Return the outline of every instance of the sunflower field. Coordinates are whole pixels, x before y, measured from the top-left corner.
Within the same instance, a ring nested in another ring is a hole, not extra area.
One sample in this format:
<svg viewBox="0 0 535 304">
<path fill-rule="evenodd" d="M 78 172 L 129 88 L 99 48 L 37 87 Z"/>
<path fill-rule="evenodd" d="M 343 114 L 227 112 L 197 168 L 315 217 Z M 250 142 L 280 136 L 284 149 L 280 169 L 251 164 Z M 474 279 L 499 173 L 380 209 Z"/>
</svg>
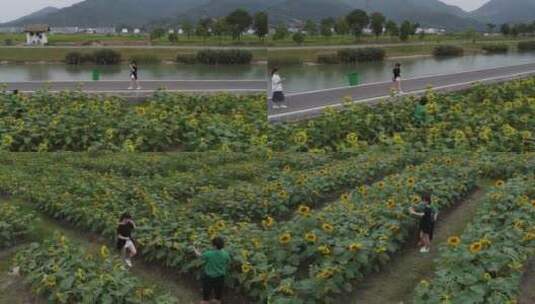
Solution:
<svg viewBox="0 0 535 304">
<path fill-rule="evenodd" d="M 353 150 L 375 144 L 390 146 L 409 145 L 417 149 L 425 149 L 442 150 L 446 149 L 488 151 L 515 152 L 535 151 L 535 77 L 493 85 L 478 85 L 462 93 L 438 94 L 431 89 L 422 97 L 411 96 L 402 98 L 401 102 L 394 96 L 392 102 L 383 102 L 376 105 L 354 104 L 348 99 L 341 111 L 329 108 L 319 117 L 307 121 L 295 123 L 278 123 L 270 126 L 270 142 L 273 149 L 280 151 L 325 151 L 330 152 Z M 416 111 L 420 106 L 423 111 Z"/>
<path fill-rule="evenodd" d="M 22 209 L 18 207 L 0 203 L 0 249 L 12 246 L 19 240 L 20 240 L 27 236 L 31 229 L 31 225 L 32 213 L 21 210 Z"/>
<path fill-rule="evenodd" d="M 248 150 L 251 145 L 259 145 L 267 140 L 265 135 L 267 127 L 264 95 L 253 95 L 239 96 L 226 94 L 197 96 L 176 94 L 163 91 L 158 92 L 141 104 L 133 105 L 118 97 L 99 97 L 75 91 L 68 91 L 60 93 L 51 93 L 44 91 L 31 95 L 15 95 L 0 91 L 0 150 L 17 152 L 36 151 L 42 152 L 57 151 L 120 151 L 124 152 L 147 151 L 203 151 L 214 150 L 227 152 Z"/>
<path fill-rule="evenodd" d="M 213 236 L 223 235 L 232 261 L 226 284 L 230 290 L 247 298 L 249 303 L 336 303 L 373 273 L 387 267 L 394 257 L 410 242 L 418 221 L 408 213 L 408 208 L 421 202 L 421 194 L 430 193 L 436 208 L 444 213 L 462 204 L 479 187 L 481 178 L 499 180 L 483 202 L 473 223 L 462 233 L 444 244 L 439 244 L 441 253 L 434 277 L 414 287 L 417 303 L 441 303 L 445 297 L 452 303 L 504 303 L 497 300 L 515 300 L 519 287 L 519 274 L 526 260 L 533 255 L 533 173 L 535 169 L 535 155 L 531 153 L 423 153 L 401 147 L 396 150 L 369 147 L 359 153 L 273 153 L 266 151 L 254 153 L 168 153 L 120 154 L 78 153 L 0 153 L 0 192 L 27 202 L 36 210 L 81 231 L 91 231 L 113 243 L 117 219 L 126 210 L 133 215 L 138 225 L 134 234 L 143 259 L 180 273 L 194 281 L 200 274 L 201 261 L 195 257 L 191 246 L 208 249 Z M 36 292 L 56 303 L 88 300 L 87 295 L 98 289 L 100 299 L 114 303 L 172 303 L 173 298 L 132 278 L 117 282 L 125 273 L 122 265 L 103 246 L 98 255 L 88 256 L 78 249 L 75 242 L 56 236 L 53 240 L 28 245 L 17 254 L 13 263 L 21 266 L 21 272 Z M 82 276 L 95 290 L 70 292 L 68 286 L 82 285 Z M 460 264 L 473 263 L 468 278 Z M 499 302 L 477 301 L 492 298 Z M 468 287 L 474 292 L 460 292 Z"/>
</svg>

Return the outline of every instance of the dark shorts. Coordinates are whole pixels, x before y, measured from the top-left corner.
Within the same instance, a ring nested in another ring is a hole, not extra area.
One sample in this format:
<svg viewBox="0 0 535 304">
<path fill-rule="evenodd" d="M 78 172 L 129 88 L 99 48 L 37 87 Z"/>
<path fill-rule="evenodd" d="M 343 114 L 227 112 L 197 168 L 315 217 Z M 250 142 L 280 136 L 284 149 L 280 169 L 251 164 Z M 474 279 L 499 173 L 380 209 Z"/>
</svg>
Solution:
<svg viewBox="0 0 535 304">
<path fill-rule="evenodd" d="M 277 92 L 273 92 L 272 100 L 273 102 L 277 102 L 279 103 L 284 101 L 285 99 L 283 92 L 279 91 L 275 91 Z"/>
<path fill-rule="evenodd" d="M 429 235 L 429 239 L 432 240 L 433 238 L 434 228 L 434 224 L 435 223 L 423 220 L 420 223 L 420 228 L 419 226 L 420 231 L 424 233 Z"/>
<path fill-rule="evenodd" d="M 131 73 L 131 78 L 135 80 L 138 80 L 138 76 L 137 73 Z"/>
<path fill-rule="evenodd" d="M 222 277 L 212 278 L 207 276 L 203 276 L 202 280 L 203 298 L 204 301 L 209 301 L 211 298 L 212 294 L 214 295 L 214 299 L 221 301 L 222 299 L 223 292 L 224 288 L 224 277 Z"/>
</svg>

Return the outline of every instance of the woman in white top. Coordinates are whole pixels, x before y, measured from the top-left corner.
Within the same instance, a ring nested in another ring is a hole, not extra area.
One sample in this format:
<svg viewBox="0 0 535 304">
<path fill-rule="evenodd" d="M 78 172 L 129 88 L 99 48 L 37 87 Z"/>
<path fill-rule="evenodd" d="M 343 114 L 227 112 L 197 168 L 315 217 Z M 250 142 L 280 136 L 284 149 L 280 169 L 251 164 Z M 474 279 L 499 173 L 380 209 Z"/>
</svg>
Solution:
<svg viewBox="0 0 535 304">
<path fill-rule="evenodd" d="M 276 109 L 283 108 L 287 108 L 287 106 L 283 104 L 283 103 L 285 99 L 283 92 L 282 81 L 282 79 L 278 73 L 279 69 L 275 67 L 272 71 L 272 79 L 271 77 L 272 83 L 272 88 L 273 96 L 272 94 L 273 108 Z"/>
</svg>

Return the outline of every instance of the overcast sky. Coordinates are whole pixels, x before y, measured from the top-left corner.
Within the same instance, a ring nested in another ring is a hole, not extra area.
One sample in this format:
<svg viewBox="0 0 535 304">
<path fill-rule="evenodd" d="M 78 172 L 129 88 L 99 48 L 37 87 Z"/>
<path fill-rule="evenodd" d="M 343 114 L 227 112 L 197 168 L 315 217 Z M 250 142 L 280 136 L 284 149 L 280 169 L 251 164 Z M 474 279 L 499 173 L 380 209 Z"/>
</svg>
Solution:
<svg viewBox="0 0 535 304">
<path fill-rule="evenodd" d="M 2 9 L 0 13 L 0 22 L 6 22 L 28 14 L 47 6 L 64 7 L 80 1 L 82 0 L 0 0 L 0 6 Z M 477 8 L 489 0 L 441 0 L 444 2 L 450 4 L 457 5 L 466 10 L 472 10 Z"/>
</svg>

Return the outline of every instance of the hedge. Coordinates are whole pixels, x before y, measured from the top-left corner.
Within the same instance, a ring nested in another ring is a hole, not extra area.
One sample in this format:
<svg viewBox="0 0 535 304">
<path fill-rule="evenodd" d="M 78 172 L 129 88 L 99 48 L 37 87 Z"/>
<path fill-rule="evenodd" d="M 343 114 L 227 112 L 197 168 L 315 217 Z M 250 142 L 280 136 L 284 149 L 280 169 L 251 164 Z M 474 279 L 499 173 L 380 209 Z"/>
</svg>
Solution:
<svg viewBox="0 0 535 304">
<path fill-rule="evenodd" d="M 328 54 L 319 54 L 317 57 L 317 63 L 324 64 L 336 64 L 340 63 L 340 60 L 337 54 L 335 53 L 332 53 Z"/>
<path fill-rule="evenodd" d="M 362 48 L 360 49 L 342 49 L 337 52 L 337 55 L 339 62 L 344 63 L 369 62 L 367 61 L 381 61 L 385 59 L 386 53 L 384 49 L 380 48 Z"/>
<path fill-rule="evenodd" d="M 451 45 L 444 45 L 440 46 L 436 46 L 433 51 L 433 55 L 437 57 L 461 56 L 464 55 L 464 50 L 462 47 Z"/>
<path fill-rule="evenodd" d="M 66 64 L 74 64 L 72 65 L 87 63 L 104 64 L 108 65 L 120 63 L 121 59 L 121 54 L 116 51 L 108 49 L 101 49 L 103 50 L 98 50 L 92 53 L 88 53 L 84 54 L 79 52 L 70 52 L 66 54 L 65 59 Z"/>
<path fill-rule="evenodd" d="M 482 50 L 489 54 L 506 53 L 510 50 L 509 49 L 508 45 L 504 44 L 495 44 L 491 45 L 486 45 L 482 46 Z"/>
<path fill-rule="evenodd" d="M 518 50 L 521 51 L 535 51 L 535 41 L 524 41 L 518 43 Z"/>
<path fill-rule="evenodd" d="M 253 57 L 252 52 L 245 50 L 202 50 L 197 53 L 196 58 L 197 62 L 200 63 L 213 65 L 214 64 L 249 64 L 252 60 Z"/>
</svg>

